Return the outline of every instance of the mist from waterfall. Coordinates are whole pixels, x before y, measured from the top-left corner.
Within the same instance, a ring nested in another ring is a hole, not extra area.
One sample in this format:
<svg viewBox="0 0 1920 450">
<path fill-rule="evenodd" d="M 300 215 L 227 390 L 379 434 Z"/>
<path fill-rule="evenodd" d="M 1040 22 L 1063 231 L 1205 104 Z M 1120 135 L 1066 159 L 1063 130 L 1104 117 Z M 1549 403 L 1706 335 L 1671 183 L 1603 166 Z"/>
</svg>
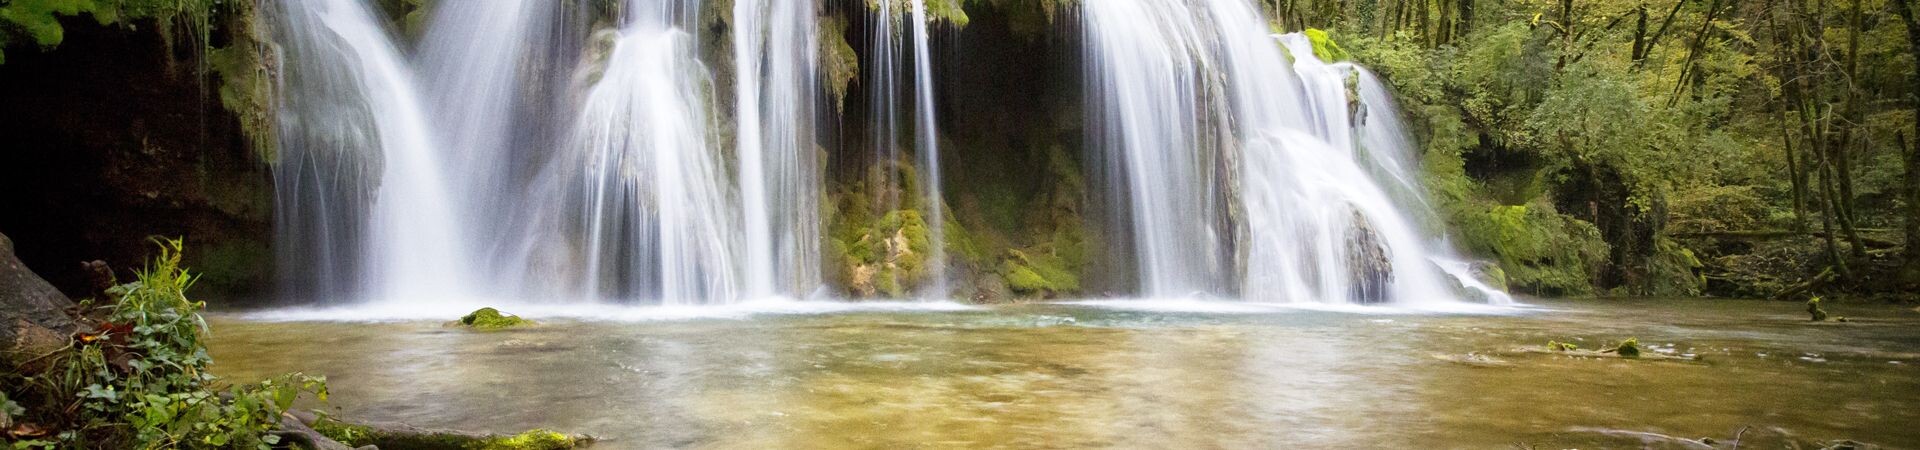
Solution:
<svg viewBox="0 0 1920 450">
<path fill-rule="evenodd" d="M 1134 257 L 1143 294 L 1156 297 L 1219 296 L 1258 301 L 1342 303 L 1409 303 L 1454 301 L 1455 296 L 1432 257 L 1438 239 L 1422 233 L 1406 211 L 1425 207 L 1411 178 L 1411 151 L 1397 124 L 1376 126 L 1354 122 L 1355 104 L 1369 104 L 1380 117 L 1397 115 L 1389 103 L 1350 97 L 1347 80 L 1358 70 L 1350 65 L 1330 65 L 1317 59 L 1302 35 L 1275 39 L 1258 9 L 1246 0 L 1116 0 L 1085 3 L 1090 139 L 1103 176 L 1124 204 L 1114 205 L 1121 227 L 1132 231 L 1126 250 Z"/>
</svg>

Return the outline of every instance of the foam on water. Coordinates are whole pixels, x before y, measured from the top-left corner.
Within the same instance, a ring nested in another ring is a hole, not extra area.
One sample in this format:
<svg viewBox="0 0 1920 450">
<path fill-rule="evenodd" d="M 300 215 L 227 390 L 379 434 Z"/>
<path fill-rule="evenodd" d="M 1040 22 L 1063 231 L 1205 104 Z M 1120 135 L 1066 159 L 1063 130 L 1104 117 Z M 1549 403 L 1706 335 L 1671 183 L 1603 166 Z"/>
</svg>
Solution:
<svg viewBox="0 0 1920 450">
<path fill-rule="evenodd" d="M 395 322 L 450 321 L 483 307 L 494 307 L 505 313 L 538 320 L 549 319 L 619 322 L 645 322 L 717 319 L 747 319 L 755 316 L 853 313 L 868 312 L 951 312 L 984 310 L 984 307 L 941 301 L 854 302 L 807 300 L 771 297 L 723 305 L 685 305 L 639 306 L 586 302 L 496 301 L 470 300 L 438 303 L 428 306 L 385 303 L 370 303 L 348 306 L 279 308 L 230 314 L 243 320 L 273 322 Z"/>
</svg>

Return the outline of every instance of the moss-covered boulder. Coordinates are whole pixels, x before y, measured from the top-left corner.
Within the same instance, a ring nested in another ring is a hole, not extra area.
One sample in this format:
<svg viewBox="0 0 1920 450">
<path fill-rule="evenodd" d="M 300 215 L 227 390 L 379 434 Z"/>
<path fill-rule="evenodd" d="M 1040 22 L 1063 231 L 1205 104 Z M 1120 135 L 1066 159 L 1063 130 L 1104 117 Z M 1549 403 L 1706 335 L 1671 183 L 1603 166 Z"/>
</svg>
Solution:
<svg viewBox="0 0 1920 450">
<path fill-rule="evenodd" d="M 582 435 L 571 435 L 544 429 L 536 429 L 513 435 L 499 435 L 452 430 L 427 429 L 394 423 L 352 423 L 304 411 L 296 411 L 290 415 L 327 439 L 352 447 L 374 446 L 391 449 L 448 450 L 564 450 L 590 447 L 595 441 L 594 437 Z"/>
<path fill-rule="evenodd" d="M 481 331 L 488 331 L 501 330 L 525 327 L 535 325 L 534 322 L 515 315 L 504 314 L 495 308 L 485 307 L 468 314 L 453 324 Z"/>
<path fill-rule="evenodd" d="M 1310 41 L 1316 58 L 1326 62 L 1335 62 L 1351 59 L 1350 54 L 1333 41 L 1326 31 L 1315 28 L 1308 28 L 1302 32 Z"/>
</svg>

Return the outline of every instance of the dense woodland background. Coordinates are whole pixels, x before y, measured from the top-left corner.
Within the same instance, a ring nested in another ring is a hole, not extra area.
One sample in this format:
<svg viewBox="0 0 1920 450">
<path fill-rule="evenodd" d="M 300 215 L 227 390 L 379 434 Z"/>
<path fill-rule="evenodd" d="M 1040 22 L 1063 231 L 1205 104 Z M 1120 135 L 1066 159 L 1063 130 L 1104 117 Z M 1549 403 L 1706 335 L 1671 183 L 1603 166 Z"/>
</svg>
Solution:
<svg viewBox="0 0 1920 450">
<path fill-rule="evenodd" d="M 1261 0 L 1277 31 L 1325 30 L 1331 52 L 1371 67 L 1390 81 L 1425 150 L 1421 156 L 1432 201 L 1455 246 L 1497 264 L 1512 291 L 1544 296 L 1911 297 L 1920 283 L 1920 250 L 1903 244 L 1920 238 L 1920 129 L 1915 120 L 1920 30 L 1908 0 Z M 74 296 L 88 289 L 78 260 L 106 259 L 121 267 L 142 259 L 147 235 L 186 236 L 189 264 L 208 274 L 202 290 L 215 297 L 260 298 L 272 283 L 271 202 L 273 49 L 259 25 L 257 0 L 0 0 L 0 176 L 0 231 L 14 237 L 22 259 Z M 1102 231 L 1081 219 L 1095 210 L 1084 180 L 1076 5 L 1080 0 L 948 0 L 930 2 L 938 20 L 939 92 L 953 252 L 979 300 L 1100 294 L 1119 285 L 1099 256 Z M 895 293 L 900 287 L 855 280 L 888 250 L 864 247 L 859 236 L 909 231 L 918 218 L 866 206 L 879 191 L 910 188 L 913 176 L 873 176 L 904 169 L 862 151 L 867 98 L 859 83 L 867 51 L 865 2 L 834 0 L 821 7 L 823 92 L 833 106 L 821 139 L 829 158 L 831 276 L 858 297 Z M 418 32 L 424 7 L 419 0 L 384 0 L 398 36 Z M 712 53 L 724 48 L 725 14 L 710 14 Z M 606 7 L 583 0 L 582 12 Z"/>
</svg>

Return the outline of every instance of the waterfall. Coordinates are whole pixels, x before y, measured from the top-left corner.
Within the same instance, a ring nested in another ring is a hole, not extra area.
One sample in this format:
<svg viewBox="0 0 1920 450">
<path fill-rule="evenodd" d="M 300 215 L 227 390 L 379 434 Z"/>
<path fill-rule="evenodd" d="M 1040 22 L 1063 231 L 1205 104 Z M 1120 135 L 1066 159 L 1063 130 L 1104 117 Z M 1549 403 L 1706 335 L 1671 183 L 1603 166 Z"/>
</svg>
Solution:
<svg viewBox="0 0 1920 450">
<path fill-rule="evenodd" d="M 819 145 L 818 5 L 796 1 L 627 0 L 608 18 L 603 10 L 536 0 L 454 2 L 439 4 L 411 60 L 366 0 L 274 0 L 266 9 L 283 50 L 275 223 L 285 291 L 310 299 L 355 299 L 404 305 L 477 300 L 481 297 L 685 305 L 810 296 L 822 288 L 824 166 Z M 1273 36 L 1250 0 L 1104 0 L 1083 3 L 1089 144 L 1119 242 L 1145 295 L 1235 297 L 1249 300 L 1345 303 L 1448 301 L 1453 284 L 1487 290 L 1447 245 L 1416 180 L 1414 148 L 1384 83 L 1359 65 L 1317 60 L 1303 35 Z M 877 212 L 917 209 L 928 228 L 928 280 L 910 288 L 923 298 L 946 298 L 950 293 L 934 58 L 927 0 L 883 0 L 872 3 L 865 73 L 869 146 L 880 169 L 869 186 Z M 617 22 L 582 41 L 585 21 Z M 715 5 L 732 7 L 724 17 L 700 17 Z M 731 62 L 734 70 L 716 75 L 709 65 Z"/>
<path fill-rule="evenodd" d="M 433 140 L 412 71 L 373 12 L 356 0 L 282 0 L 268 7 L 288 59 L 282 83 L 280 164 L 275 168 L 279 206 L 275 224 L 282 230 L 280 262 L 293 270 L 315 270 L 319 276 L 302 285 L 300 295 L 416 301 L 445 301 L 469 293 L 466 240 L 455 213 L 443 161 Z"/>
<path fill-rule="evenodd" d="M 912 205 L 920 208 L 929 233 L 928 271 L 931 278 L 929 285 L 919 287 L 920 297 L 943 299 L 951 292 L 945 253 L 945 216 L 940 180 L 939 148 L 933 74 L 925 0 L 880 0 L 872 6 L 871 63 L 865 80 L 869 81 L 872 118 L 870 141 L 883 172 L 881 198 L 876 199 L 886 211 L 908 206 L 892 186 L 899 186 L 903 181 L 896 178 L 892 165 L 901 162 L 901 149 L 911 147 L 915 152 L 914 165 L 919 198 Z M 910 81 L 913 91 L 910 95 L 904 91 L 901 78 L 906 69 L 902 64 L 903 40 L 910 40 L 912 63 Z M 901 115 L 907 115 L 913 134 L 910 141 L 902 134 Z M 902 20 L 911 20 L 910 29 L 903 32 L 897 28 Z M 903 111 L 901 99 L 911 99 L 912 111 Z M 908 8 L 905 14 L 898 11 L 899 3 L 906 3 Z"/>
<path fill-rule="evenodd" d="M 728 303 L 742 298 L 744 275 L 743 235 L 738 210 L 721 158 L 711 111 L 712 76 L 696 57 L 695 39 L 684 30 L 690 16 L 673 4 L 654 8 L 630 7 L 628 22 L 611 40 L 604 66 L 587 96 L 566 151 L 574 152 L 551 167 L 558 172 L 546 180 L 575 190 L 558 195 L 574 196 L 578 204 L 564 229 L 580 235 L 567 244 L 580 245 L 582 283 L 588 297 L 626 301 L 657 299 L 662 304 Z"/>
<path fill-rule="evenodd" d="M 552 83 L 542 78 L 537 56 L 550 50 L 558 7 L 556 2 L 532 0 L 443 2 L 434 6 L 417 58 L 432 124 L 449 173 L 459 174 L 449 180 L 458 219 L 470 240 L 468 252 L 470 256 L 497 255 L 496 243 L 508 240 L 511 222 L 498 219 L 497 213 L 534 200 L 523 197 L 524 176 L 515 169 L 531 158 L 531 150 L 548 145 L 538 137 L 540 131 L 553 127 L 546 117 L 525 110 L 543 100 L 531 97 L 540 92 L 536 87 Z M 481 273 L 497 274 L 509 269 L 497 267 L 498 257 L 477 258 Z"/>
<path fill-rule="evenodd" d="M 1222 295 L 1257 301 L 1348 303 L 1452 301 L 1453 296 L 1430 255 L 1435 240 L 1422 235 L 1405 211 L 1416 206 L 1395 201 L 1386 185 L 1417 194 L 1409 180 L 1410 154 L 1405 140 L 1396 143 L 1370 132 L 1353 122 L 1356 101 L 1348 91 L 1351 66 L 1319 62 L 1301 36 L 1275 40 L 1258 10 L 1246 0 L 1115 0 L 1085 3 L 1090 136 L 1103 173 L 1124 204 L 1114 205 L 1133 237 L 1131 246 L 1143 292 L 1150 296 Z M 1398 114 L 1377 100 L 1373 114 Z M 1399 148 L 1362 150 L 1391 144 Z"/>
<path fill-rule="evenodd" d="M 1124 1 L 1083 2 L 1089 69 L 1086 77 L 1089 135 L 1094 156 L 1105 163 L 1096 170 L 1110 180 L 1107 190 L 1120 202 L 1113 209 L 1122 218 L 1115 229 L 1130 237 L 1142 294 L 1161 297 L 1227 293 L 1227 235 L 1219 226 L 1227 220 L 1217 187 L 1223 180 L 1217 170 L 1218 149 L 1207 148 L 1223 133 L 1210 119 L 1209 104 L 1201 99 L 1217 95 L 1218 83 L 1206 72 L 1218 65 L 1197 41 L 1206 25 L 1188 5 L 1174 1 Z"/>
<path fill-rule="evenodd" d="M 915 131 L 919 150 L 926 221 L 929 232 L 929 270 L 934 282 L 922 296 L 926 298 L 944 299 L 950 294 L 945 247 L 945 215 L 942 194 L 940 154 L 934 99 L 934 89 L 925 0 L 910 0 L 915 61 Z"/>
<path fill-rule="evenodd" d="M 817 60 L 816 21 L 811 3 L 781 0 L 735 0 L 733 15 L 734 62 L 736 71 L 736 113 L 740 191 L 742 196 L 747 268 L 746 294 L 751 298 L 775 296 L 802 297 L 817 289 L 822 281 L 819 268 L 821 227 L 818 215 L 822 193 L 821 167 L 814 141 Z"/>
</svg>

